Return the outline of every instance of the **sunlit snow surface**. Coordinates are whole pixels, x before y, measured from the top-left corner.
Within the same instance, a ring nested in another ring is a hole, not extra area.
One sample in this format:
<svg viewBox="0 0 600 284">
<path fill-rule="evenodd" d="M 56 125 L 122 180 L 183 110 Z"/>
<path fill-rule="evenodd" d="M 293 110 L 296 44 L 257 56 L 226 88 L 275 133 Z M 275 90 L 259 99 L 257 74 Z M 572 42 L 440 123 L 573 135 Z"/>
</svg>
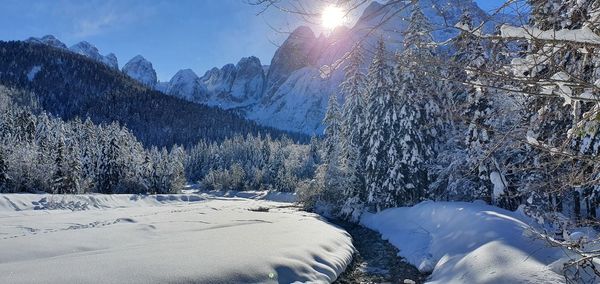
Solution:
<svg viewBox="0 0 600 284">
<path fill-rule="evenodd" d="M 564 278 L 560 275 L 566 254 L 558 248 L 552 248 L 542 240 L 535 240 L 531 233 L 531 221 L 520 212 L 512 212 L 480 203 L 449 202 L 424 202 L 413 207 L 389 209 L 376 214 L 364 214 L 361 220 L 362 224 L 379 232 L 400 250 L 399 254 L 423 271 L 432 272 L 430 283 L 564 283 Z"/>
<path fill-rule="evenodd" d="M 342 272 L 351 260 L 353 249 L 350 238 L 346 232 L 323 221 L 316 215 L 296 210 L 288 203 L 251 199 L 268 196 L 227 197 L 203 194 L 151 196 L 123 195 L 83 195 L 79 196 L 17 195 L 0 195 L 0 283 L 248 283 L 331 282 Z"/>
</svg>

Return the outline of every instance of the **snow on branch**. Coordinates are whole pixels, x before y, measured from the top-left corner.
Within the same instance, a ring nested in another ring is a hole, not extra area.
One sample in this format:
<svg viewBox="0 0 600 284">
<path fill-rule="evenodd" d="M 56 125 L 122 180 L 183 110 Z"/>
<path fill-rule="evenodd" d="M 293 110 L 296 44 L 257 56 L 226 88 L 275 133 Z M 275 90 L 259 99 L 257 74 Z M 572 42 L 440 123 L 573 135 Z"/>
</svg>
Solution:
<svg viewBox="0 0 600 284">
<path fill-rule="evenodd" d="M 546 30 L 546 31 L 529 26 L 517 27 L 505 24 L 501 28 L 501 36 L 504 38 L 517 38 L 531 40 L 540 40 L 562 42 L 582 44 L 587 44 L 600 45 L 600 36 L 593 32 L 590 28 L 585 26 L 579 29 Z"/>
</svg>

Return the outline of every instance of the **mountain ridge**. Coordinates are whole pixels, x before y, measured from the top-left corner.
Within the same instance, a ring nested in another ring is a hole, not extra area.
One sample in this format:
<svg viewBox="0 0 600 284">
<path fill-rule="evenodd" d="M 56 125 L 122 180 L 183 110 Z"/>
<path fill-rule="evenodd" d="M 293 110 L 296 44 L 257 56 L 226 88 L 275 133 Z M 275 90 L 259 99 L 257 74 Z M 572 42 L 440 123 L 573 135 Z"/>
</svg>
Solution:
<svg viewBox="0 0 600 284">
<path fill-rule="evenodd" d="M 93 122 L 99 124 L 117 122 L 126 126 L 147 146 L 191 145 L 203 140 L 208 142 L 218 141 L 238 135 L 269 135 L 275 138 L 286 136 L 299 140 L 306 141 L 306 136 L 262 126 L 231 112 L 217 108 L 193 103 L 170 96 L 146 87 L 122 72 L 90 58 L 59 48 L 20 41 L 5 42 L 0 40 L 0 85 L 23 90 L 36 94 L 39 104 L 44 111 L 66 120 L 91 118 Z"/>
<path fill-rule="evenodd" d="M 181 69 L 167 82 L 160 82 L 155 79 L 156 72 L 149 61 L 135 57 L 126 64 L 132 63 L 130 68 L 123 68 L 123 72 L 145 85 L 167 94 L 193 102 L 235 111 L 241 115 L 260 124 L 288 131 L 300 132 L 311 135 L 321 135 L 323 130 L 322 122 L 330 95 L 340 95 L 339 85 L 343 79 L 343 65 L 337 66 L 339 61 L 358 41 L 368 50 L 381 37 L 385 39 L 389 50 L 402 50 L 403 34 L 390 30 L 402 30 L 406 28 L 409 11 L 403 4 L 385 5 L 373 0 L 363 11 L 356 23 L 351 27 L 338 27 L 328 35 L 321 34 L 317 36 L 309 26 L 298 26 L 276 51 L 269 64 L 265 66 L 254 56 L 244 57 L 235 64 L 227 64 L 220 68 L 215 67 L 206 71 L 201 77 L 191 69 Z M 424 13 L 436 27 L 441 27 L 432 33 L 436 41 L 441 42 L 448 40 L 459 32 L 453 27 L 464 11 L 470 11 L 476 24 L 485 21 L 484 31 L 488 33 L 494 32 L 497 24 L 505 23 L 507 19 L 501 15 L 495 18 L 491 17 L 472 0 L 421 0 L 419 4 Z M 57 47 L 65 45 L 52 36 L 47 36 L 33 41 Z M 111 66 L 110 60 L 91 50 L 86 56 Z M 400 13 L 392 18 L 388 17 L 394 9 L 400 9 Z M 325 78 L 322 70 L 331 70 Z"/>
</svg>

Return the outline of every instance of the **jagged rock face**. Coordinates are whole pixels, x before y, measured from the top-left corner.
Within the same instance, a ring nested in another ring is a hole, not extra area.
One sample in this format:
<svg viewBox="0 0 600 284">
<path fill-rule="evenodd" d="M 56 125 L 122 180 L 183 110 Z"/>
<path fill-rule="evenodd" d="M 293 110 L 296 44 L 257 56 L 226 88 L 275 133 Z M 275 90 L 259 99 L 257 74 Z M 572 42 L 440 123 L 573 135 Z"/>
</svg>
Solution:
<svg viewBox="0 0 600 284">
<path fill-rule="evenodd" d="M 231 87 L 231 94 L 235 99 L 242 100 L 250 100 L 255 101 L 261 98 L 265 81 L 265 75 L 263 67 L 259 59 L 253 56 L 251 57 L 243 58 L 236 64 L 236 77 Z"/>
<path fill-rule="evenodd" d="M 343 79 L 343 64 L 336 67 L 337 63 L 359 40 L 366 49 L 372 47 L 379 38 L 385 38 L 388 51 L 394 51 L 402 48 L 403 37 L 401 32 L 393 32 L 406 30 L 411 10 L 402 6 L 407 4 L 403 1 L 395 5 L 384 5 L 373 1 L 364 11 L 353 28 L 339 27 L 327 35 L 316 36 L 309 27 L 299 27 L 294 31 L 276 52 L 269 66 L 260 66 L 260 61 L 253 57 L 242 59 L 235 67 L 230 64 L 220 69 L 214 68 L 206 73 L 200 80 L 199 86 L 205 86 L 207 92 L 203 96 L 189 95 L 195 102 L 207 104 L 227 109 L 236 109 L 247 117 L 262 124 L 286 130 L 303 132 L 309 134 L 321 134 L 323 130 L 322 121 L 327 105 L 327 99 L 331 93 L 339 93 L 339 85 Z M 453 27 L 465 10 L 470 11 L 476 23 L 490 18 L 471 0 L 420 0 L 418 2 L 424 13 L 430 20 L 434 26 L 450 26 L 450 28 L 435 30 L 433 36 L 438 41 L 445 41 L 459 33 Z M 494 31 L 494 23 L 501 23 L 503 19 L 497 19 L 484 26 L 484 31 L 490 33 Z M 335 66 L 327 76 L 323 77 L 323 66 Z M 366 52 L 365 64 L 370 64 L 369 52 Z M 382 19 L 388 20 L 382 25 Z M 400 9 L 400 13 L 394 14 Z"/>
<path fill-rule="evenodd" d="M 113 53 L 109 53 L 109 54 L 103 57 L 102 62 L 103 63 L 114 69 L 118 69 L 118 60 L 115 54 Z"/>
<path fill-rule="evenodd" d="M 310 53 L 314 46 L 317 39 L 311 29 L 305 26 L 301 26 L 294 31 L 276 52 L 271 62 L 267 79 L 265 91 L 265 97 L 267 98 L 274 94 L 277 90 L 287 79 L 293 72 L 302 68 L 310 65 L 311 61 Z"/>
<path fill-rule="evenodd" d="M 226 93 L 230 92 L 232 83 L 235 79 L 237 70 L 233 64 L 229 64 L 224 66 L 220 69 L 214 68 L 206 72 L 204 76 L 200 78 L 201 82 L 205 85 L 208 91 L 213 94 L 217 94 Z"/>
<path fill-rule="evenodd" d="M 88 42 L 84 41 L 74 45 L 69 48 L 72 52 L 82 55 L 99 62 L 103 63 L 108 66 L 114 69 L 118 69 L 118 62 L 116 56 L 112 53 L 106 56 L 101 55 L 96 47 Z"/>
<path fill-rule="evenodd" d="M 177 72 L 174 77 L 170 81 L 168 86 L 166 89 L 166 93 L 189 101 L 196 102 L 201 102 L 205 101 L 208 92 L 204 86 L 200 82 L 200 78 L 190 69 L 185 69 Z"/>
<path fill-rule="evenodd" d="M 33 43 L 44 44 L 50 46 L 57 47 L 55 48 L 67 49 L 67 46 L 59 40 L 52 35 L 47 35 L 40 38 L 31 37 L 25 41 L 28 42 Z"/>
<path fill-rule="evenodd" d="M 201 103 L 213 106 L 218 106 L 225 109 L 244 108 L 254 104 L 261 97 L 265 80 L 265 75 L 260 60 L 254 56 L 247 58 L 242 58 L 237 65 L 228 64 L 220 68 L 214 68 L 206 72 L 203 76 L 199 78 L 190 70 L 183 70 L 178 72 L 169 83 L 168 87 L 164 88 L 166 93 L 180 97 L 194 102 Z"/>
<path fill-rule="evenodd" d="M 140 55 L 133 57 L 123 68 L 122 71 L 129 76 L 142 84 L 150 88 L 155 88 L 157 84 L 157 76 L 152 64 Z"/>
</svg>

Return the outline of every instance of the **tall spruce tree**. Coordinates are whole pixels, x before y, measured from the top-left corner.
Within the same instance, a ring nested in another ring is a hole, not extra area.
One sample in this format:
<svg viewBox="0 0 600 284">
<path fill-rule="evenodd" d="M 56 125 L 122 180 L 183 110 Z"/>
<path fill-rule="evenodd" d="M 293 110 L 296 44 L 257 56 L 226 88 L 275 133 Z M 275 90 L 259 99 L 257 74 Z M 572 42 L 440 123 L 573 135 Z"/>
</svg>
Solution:
<svg viewBox="0 0 600 284">
<path fill-rule="evenodd" d="M 366 200 L 365 183 L 365 174 L 366 154 L 363 147 L 366 143 L 365 139 L 366 117 L 366 76 L 361 69 L 364 64 L 364 60 L 362 52 L 362 47 L 359 45 L 353 48 L 349 56 L 348 64 L 345 69 L 345 80 L 341 85 L 342 91 L 345 95 L 345 101 L 342 114 L 342 125 L 341 129 L 343 134 L 342 140 L 343 166 L 348 173 L 348 183 L 345 195 L 349 200 L 353 198 L 353 202 L 363 202 Z M 355 205 L 347 204 L 351 207 Z"/>
<path fill-rule="evenodd" d="M 7 186 L 10 179 L 8 173 L 8 165 L 5 154 L 4 155 L 4 151 L 0 146 L 0 192 L 1 192 L 6 189 Z"/>
<path fill-rule="evenodd" d="M 67 145 L 67 159 L 63 166 L 65 169 L 66 177 L 65 175 L 64 185 L 68 192 L 69 193 L 82 193 L 81 189 L 82 169 L 82 165 L 79 146 L 74 139 Z"/>
<path fill-rule="evenodd" d="M 408 59 L 402 59 L 402 55 L 398 54 L 395 70 L 395 80 L 393 101 L 396 110 L 393 128 L 394 137 L 388 152 L 389 161 L 391 166 L 388 170 L 391 185 L 395 187 L 394 197 L 398 205 L 414 205 L 422 199 L 427 186 L 427 173 L 425 165 L 427 158 L 432 156 L 433 148 L 433 143 L 429 137 L 427 126 L 427 111 L 425 107 L 427 98 L 427 89 L 420 88 L 418 73 L 413 71 L 414 69 L 405 67 L 404 63 Z"/>
<path fill-rule="evenodd" d="M 407 28 L 403 33 L 404 39 L 403 43 L 405 51 L 412 52 L 416 54 L 422 54 L 423 50 L 431 51 L 433 40 L 431 33 L 433 28 L 430 22 L 423 12 L 417 0 L 412 3 L 412 9 Z"/>
<path fill-rule="evenodd" d="M 345 174 L 342 170 L 341 162 L 342 158 L 341 129 L 342 125 L 341 112 L 336 94 L 331 94 L 329 98 L 327 111 L 323 121 L 325 128 L 325 133 L 323 145 L 323 160 L 317 171 L 317 175 L 321 189 L 323 200 L 336 208 L 340 206 L 339 202 L 344 198 L 343 193 Z"/>
<path fill-rule="evenodd" d="M 65 183 L 67 178 L 67 174 L 65 170 L 66 156 L 66 152 L 64 139 L 62 136 L 62 132 L 59 133 L 59 138 L 58 142 L 56 146 L 55 171 L 52 178 L 52 190 L 54 194 L 60 194 L 69 193 L 68 189 Z"/>
<path fill-rule="evenodd" d="M 120 156 L 120 146 L 118 142 L 118 126 L 112 125 L 106 142 L 102 145 L 99 169 L 99 173 L 97 177 L 98 191 L 106 194 L 115 193 L 120 182 L 122 174 L 121 165 L 119 162 Z"/>
<path fill-rule="evenodd" d="M 338 96 L 334 94 L 330 94 L 328 102 L 328 107 L 323 121 L 325 129 L 325 137 L 324 141 L 325 153 L 325 159 L 332 157 L 341 147 L 341 142 L 340 138 L 342 134 L 342 120 L 341 113 L 337 97 Z"/>
<path fill-rule="evenodd" d="M 179 146 L 174 146 L 171 151 L 170 156 L 170 167 L 171 171 L 170 180 L 171 178 L 169 192 L 174 193 L 178 192 L 183 189 L 186 183 L 185 171 L 184 166 L 185 152 L 183 148 Z"/>
<path fill-rule="evenodd" d="M 464 69 L 460 79 L 464 82 L 466 98 L 464 110 L 462 116 L 466 124 L 465 141 L 467 152 L 467 172 L 472 173 L 470 178 L 473 182 L 473 190 L 470 194 L 473 198 L 486 200 L 491 203 L 493 198 L 493 185 L 490 178 L 493 162 L 488 152 L 493 133 L 490 119 L 492 112 L 492 106 L 488 97 L 485 79 L 479 75 L 486 69 L 487 56 L 481 41 L 472 31 L 474 26 L 472 18 L 469 12 L 465 11 L 461 17 L 460 24 L 463 29 L 454 42 L 456 52 L 453 58 L 453 62 Z"/>
<path fill-rule="evenodd" d="M 367 76 L 369 97 L 367 107 L 365 136 L 367 139 L 367 145 L 366 173 L 365 178 L 366 182 L 367 204 L 371 210 L 380 210 L 396 205 L 396 201 L 394 198 L 395 184 L 391 183 L 388 169 L 394 166 L 390 164 L 388 152 L 391 149 L 390 144 L 395 140 L 393 128 L 397 118 L 393 97 L 393 74 L 386 57 L 386 47 L 383 39 L 380 39 L 377 44 L 374 57 Z"/>
<path fill-rule="evenodd" d="M 407 29 L 403 32 L 404 38 L 404 50 L 402 56 L 397 57 L 398 63 L 397 65 L 403 68 L 407 68 L 412 75 L 411 83 L 420 94 L 416 102 L 423 111 L 423 118 L 424 124 L 420 127 L 424 129 L 425 139 L 427 146 L 431 151 L 427 150 L 427 160 L 434 158 L 440 143 L 442 143 L 447 140 L 442 134 L 449 123 L 448 115 L 444 112 L 440 106 L 448 103 L 451 86 L 443 80 L 432 80 L 432 78 L 445 78 L 445 71 L 435 63 L 440 58 L 436 55 L 434 42 L 432 34 L 433 26 L 424 13 L 416 0 L 411 7 L 413 8 Z"/>
</svg>

